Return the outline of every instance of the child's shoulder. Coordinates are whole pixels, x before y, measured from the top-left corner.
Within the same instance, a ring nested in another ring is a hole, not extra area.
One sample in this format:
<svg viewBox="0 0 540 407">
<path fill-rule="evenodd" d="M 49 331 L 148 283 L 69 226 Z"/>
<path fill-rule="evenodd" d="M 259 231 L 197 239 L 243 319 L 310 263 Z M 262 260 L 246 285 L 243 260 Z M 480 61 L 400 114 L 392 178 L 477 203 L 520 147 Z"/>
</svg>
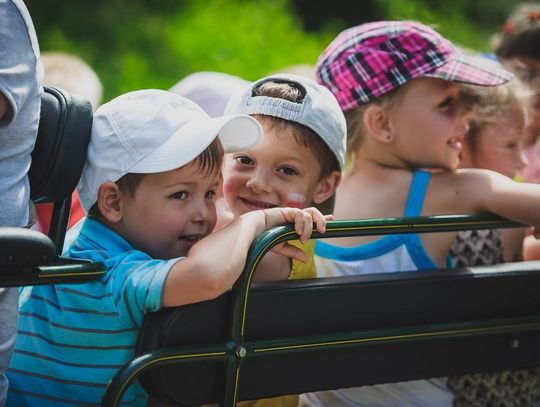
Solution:
<svg viewBox="0 0 540 407">
<path fill-rule="evenodd" d="M 461 169 L 450 171 L 446 171 L 434 172 L 431 177 L 425 209 L 427 214 L 436 213 L 476 213 L 484 198 L 493 192 L 494 188 L 502 182 L 512 181 L 501 174 L 485 169 L 472 168 L 470 169 Z"/>
</svg>

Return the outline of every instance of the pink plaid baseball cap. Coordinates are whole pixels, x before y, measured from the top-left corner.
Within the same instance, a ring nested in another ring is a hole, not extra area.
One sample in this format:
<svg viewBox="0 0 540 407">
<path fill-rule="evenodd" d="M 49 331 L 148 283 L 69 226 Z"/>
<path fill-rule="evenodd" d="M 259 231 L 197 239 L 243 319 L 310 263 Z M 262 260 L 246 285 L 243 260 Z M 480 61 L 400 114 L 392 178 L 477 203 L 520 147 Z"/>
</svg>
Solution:
<svg viewBox="0 0 540 407">
<path fill-rule="evenodd" d="M 316 77 L 318 82 L 330 89 L 337 99 L 343 111 L 348 111 L 372 100 L 402 85 L 415 78 L 428 77 L 483 86 L 496 86 L 509 81 L 512 77 L 511 73 L 497 66 L 493 61 L 461 53 L 451 42 L 429 27 L 419 23 L 410 21 L 378 21 L 364 24 L 350 28 L 340 33 L 321 55 L 316 65 Z"/>
</svg>

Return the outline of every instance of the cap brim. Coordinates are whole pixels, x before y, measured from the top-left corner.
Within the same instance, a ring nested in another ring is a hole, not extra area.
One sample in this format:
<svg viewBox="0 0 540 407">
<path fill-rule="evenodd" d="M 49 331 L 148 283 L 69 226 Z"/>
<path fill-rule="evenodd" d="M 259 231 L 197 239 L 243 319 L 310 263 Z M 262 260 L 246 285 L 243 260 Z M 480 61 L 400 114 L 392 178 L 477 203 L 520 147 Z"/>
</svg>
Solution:
<svg viewBox="0 0 540 407">
<path fill-rule="evenodd" d="M 469 55 L 458 54 L 455 58 L 444 65 L 435 69 L 434 71 L 427 73 L 423 76 L 447 80 L 482 86 L 497 86 L 505 83 L 512 79 L 513 75 L 501 67 L 500 64 L 482 57 Z"/>
<path fill-rule="evenodd" d="M 259 123 L 253 118 L 247 115 L 238 115 L 212 118 L 204 118 L 191 121 L 180 129 L 170 138 L 154 151 L 143 158 L 129 169 L 130 173 L 154 173 L 167 171 L 182 167 L 190 162 L 202 153 L 212 142 L 215 138 L 219 136 L 226 153 L 242 149 L 248 149 L 259 143 L 263 136 L 263 130 Z"/>
</svg>

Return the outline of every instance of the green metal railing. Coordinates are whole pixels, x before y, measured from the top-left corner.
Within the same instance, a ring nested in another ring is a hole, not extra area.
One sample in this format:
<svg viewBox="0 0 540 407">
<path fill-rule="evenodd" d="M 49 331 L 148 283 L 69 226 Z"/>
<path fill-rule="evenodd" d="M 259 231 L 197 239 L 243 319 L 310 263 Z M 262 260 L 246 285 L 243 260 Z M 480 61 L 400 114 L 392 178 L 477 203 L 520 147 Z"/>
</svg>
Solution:
<svg viewBox="0 0 540 407">
<path fill-rule="evenodd" d="M 308 350 L 322 347 L 333 348 L 354 347 L 382 341 L 404 341 L 420 337 L 427 338 L 465 336 L 479 333 L 510 332 L 517 330 L 532 330 L 540 328 L 540 317 L 528 318 L 518 321 L 514 319 L 510 322 L 499 320 L 484 321 L 480 324 L 462 323 L 442 324 L 415 328 L 354 332 L 337 335 L 318 336 L 268 341 L 244 341 L 246 315 L 248 311 L 249 289 L 254 272 L 263 256 L 277 244 L 298 238 L 291 226 L 281 226 L 265 232 L 254 241 L 248 254 L 244 270 L 231 291 L 232 302 L 229 318 L 230 324 L 227 342 L 210 346 L 187 346 L 165 349 L 140 356 L 131 361 L 118 371 L 106 388 L 102 401 L 102 406 L 118 406 L 124 393 L 137 377 L 151 367 L 169 364 L 187 363 L 195 359 L 214 360 L 225 360 L 227 364 L 223 399 L 220 405 L 228 407 L 235 405 L 237 398 L 240 380 L 241 364 L 244 359 L 263 352 L 288 353 Z M 523 225 L 489 214 L 472 216 L 468 215 L 448 215 L 420 217 L 373 219 L 328 222 L 325 235 L 314 231 L 312 239 L 325 238 L 411 233 L 424 233 L 479 229 L 522 227 Z"/>
</svg>

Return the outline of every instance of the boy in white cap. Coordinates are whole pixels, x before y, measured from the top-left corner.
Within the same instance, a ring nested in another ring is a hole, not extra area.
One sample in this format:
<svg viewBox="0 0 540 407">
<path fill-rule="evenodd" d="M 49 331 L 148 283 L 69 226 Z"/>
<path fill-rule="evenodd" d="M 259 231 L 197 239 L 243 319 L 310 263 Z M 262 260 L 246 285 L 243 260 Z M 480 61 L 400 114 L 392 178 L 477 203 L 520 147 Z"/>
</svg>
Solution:
<svg viewBox="0 0 540 407">
<path fill-rule="evenodd" d="M 325 219 L 316 209 L 276 208 L 246 214 L 212 235 L 216 220 L 214 195 L 220 184 L 220 169 L 223 152 L 254 146 L 262 137 L 262 130 L 255 120 L 245 115 L 211 118 L 195 103 L 169 92 L 157 90 L 143 90 L 122 95 L 96 110 L 86 161 L 78 188 L 81 203 L 88 215 L 77 238 L 67 252 L 68 257 L 103 262 L 107 274 L 99 281 L 75 286 L 65 285 L 28 287 L 22 294 L 20 322 L 15 354 L 8 374 L 13 387 L 7 402 L 11 405 L 94 405 L 99 403 L 106 385 L 118 369 L 132 357 L 139 329 L 147 312 L 212 299 L 228 290 L 241 273 L 248 249 L 253 239 L 267 228 L 293 221 L 302 242 L 308 240 L 314 221 L 319 231 L 324 231 Z M 125 404 L 146 405 L 146 395 L 136 383 L 124 397 Z M 278 252 L 300 258 L 306 256 L 298 249 L 287 245 L 278 248 Z"/>
<path fill-rule="evenodd" d="M 301 208 L 323 204 L 331 198 L 339 184 L 345 159 L 346 133 L 345 118 L 336 99 L 329 90 L 307 77 L 291 74 L 279 73 L 261 79 L 231 98 L 226 109 L 226 114 L 248 114 L 257 119 L 264 129 L 265 137 L 261 143 L 225 156 L 223 197 L 235 217 L 257 209 L 290 206 Z M 317 277 L 313 258 L 314 240 L 300 246 L 308 254 L 306 263 L 270 252 L 264 259 L 255 274 L 255 279 L 259 281 L 310 278 Z"/>
</svg>

